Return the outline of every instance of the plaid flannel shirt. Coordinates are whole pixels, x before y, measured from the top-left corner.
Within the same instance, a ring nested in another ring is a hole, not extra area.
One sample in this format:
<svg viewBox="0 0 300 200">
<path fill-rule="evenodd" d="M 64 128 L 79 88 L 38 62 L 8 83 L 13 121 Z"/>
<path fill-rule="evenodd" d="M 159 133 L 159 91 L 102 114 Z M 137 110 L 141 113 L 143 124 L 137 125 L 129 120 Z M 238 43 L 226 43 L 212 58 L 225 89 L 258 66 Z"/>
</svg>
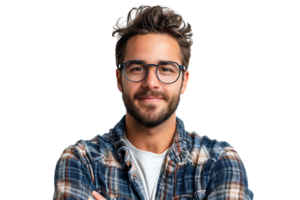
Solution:
<svg viewBox="0 0 300 200">
<path fill-rule="evenodd" d="M 246 172 L 243 164 L 238 154 L 228 143 L 211 140 L 205 136 L 201 137 L 194 132 L 190 133 L 185 130 L 183 122 L 177 117 L 177 126 L 173 141 L 160 172 L 159 179 L 156 188 L 155 200 L 205 199 L 210 200 L 248 200 L 253 199 L 253 194 L 248 188 L 248 182 Z M 89 198 L 94 199 L 90 193 L 95 190 L 108 200 L 146 200 L 145 190 L 137 172 L 136 166 L 131 162 L 131 158 L 124 138 L 125 132 L 125 115 L 120 122 L 108 133 L 101 136 L 99 135 L 92 140 L 86 141 L 81 140 L 65 149 L 56 166 L 55 173 L 55 191 L 53 199 L 60 200 L 86 200 Z"/>
</svg>

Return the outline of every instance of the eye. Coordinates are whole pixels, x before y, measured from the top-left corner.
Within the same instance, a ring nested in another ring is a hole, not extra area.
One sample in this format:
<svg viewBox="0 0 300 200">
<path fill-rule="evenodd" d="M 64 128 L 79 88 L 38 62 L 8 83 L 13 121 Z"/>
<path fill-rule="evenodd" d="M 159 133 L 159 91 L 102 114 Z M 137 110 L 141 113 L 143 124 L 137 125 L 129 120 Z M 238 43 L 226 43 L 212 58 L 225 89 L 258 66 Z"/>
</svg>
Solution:
<svg viewBox="0 0 300 200">
<path fill-rule="evenodd" d="M 136 67 L 131 70 L 132 71 L 144 71 L 144 68 L 140 67 Z"/>
<path fill-rule="evenodd" d="M 168 68 L 161 68 L 161 71 L 173 71 Z"/>
</svg>

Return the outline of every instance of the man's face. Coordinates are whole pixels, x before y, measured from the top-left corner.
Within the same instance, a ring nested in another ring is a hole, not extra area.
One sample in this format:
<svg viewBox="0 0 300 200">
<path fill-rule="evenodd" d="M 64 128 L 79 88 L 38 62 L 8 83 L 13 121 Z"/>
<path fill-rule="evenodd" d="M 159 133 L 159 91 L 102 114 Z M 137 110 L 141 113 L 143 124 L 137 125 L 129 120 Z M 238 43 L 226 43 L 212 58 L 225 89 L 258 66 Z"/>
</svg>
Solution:
<svg viewBox="0 0 300 200">
<path fill-rule="evenodd" d="M 118 69 L 117 72 L 118 88 L 122 93 L 124 103 L 128 114 L 129 114 L 139 123 L 149 128 L 157 126 L 165 121 L 173 114 L 174 114 L 180 100 L 180 94 L 184 93 L 188 79 L 189 74 L 188 71 L 184 74 L 184 80 L 182 81 L 183 72 L 175 83 L 167 84 L 160 82 L 156 75 L 156 66 L 148 66 L 149 71 L 147 77 L 141 82 L 136 83 L 128 80 L 124 77 L 124 70 L 121 75 Z M 181 65 L 181 56 L 179 44 L 174 38 L 166 34 L 148 34 L 142 35 L 134 36 L 127 41 L 126 54 L 124 60 L 125 63 L 129 60 L 139 60 L 143 61 L 147 64 L 158 64 L 162 61 L 174 61 Z"/>
</svg>

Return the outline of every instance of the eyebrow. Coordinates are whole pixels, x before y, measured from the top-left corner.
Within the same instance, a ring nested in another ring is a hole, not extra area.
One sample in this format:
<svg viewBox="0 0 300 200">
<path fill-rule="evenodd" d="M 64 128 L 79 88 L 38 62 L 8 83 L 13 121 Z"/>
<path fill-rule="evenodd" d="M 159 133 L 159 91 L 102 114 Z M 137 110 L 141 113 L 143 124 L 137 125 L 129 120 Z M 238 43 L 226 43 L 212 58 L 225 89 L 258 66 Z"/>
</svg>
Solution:
<svg viewBox="0 0 300 200">
<path fill-rule="evenodd" d="M 167 60 L 159 60 L 157 64 L 161 63 L 162 62 L 173 62 L 175 61 Z M 141 61 L 147 64 L 145 60 L 139 60 Z M 149 64 L 153 64 L 155 63 L 151 63 Z"/>
</svg>

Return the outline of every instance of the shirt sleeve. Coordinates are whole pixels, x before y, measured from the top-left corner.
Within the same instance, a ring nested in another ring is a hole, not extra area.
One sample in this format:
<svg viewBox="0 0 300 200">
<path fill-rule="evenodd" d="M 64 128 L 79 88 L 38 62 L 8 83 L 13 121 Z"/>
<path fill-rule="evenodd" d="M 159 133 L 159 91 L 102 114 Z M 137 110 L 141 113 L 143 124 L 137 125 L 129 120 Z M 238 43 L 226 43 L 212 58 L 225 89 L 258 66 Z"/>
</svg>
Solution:
<svg viewBox="0 0 300 200">
<path fill-rule="evenodd" d="M 91 192 L 96 189 L 88 169 L 81 160 L 79 155 L 76 149 L 76 145 L 69 147 L 65 149 L 61 156 L 56 165 L 54 182 L 55 180 L 55 190 L 53 200 L 86 200 L 89 198 L 93 199 Z"/>
<path fill-rule="evenodd" d="M 220 157 L 215 164 L 212 170 L 211 177 L 210 191 L 206 200 L 253 200 L 253 195 L 252 191 L 248 189 L 248 183 L 246 171 L 244 166 L 239 156 L 235 150 L 231 147 L 225 147 L 223 152 Z"/>
</svg>

